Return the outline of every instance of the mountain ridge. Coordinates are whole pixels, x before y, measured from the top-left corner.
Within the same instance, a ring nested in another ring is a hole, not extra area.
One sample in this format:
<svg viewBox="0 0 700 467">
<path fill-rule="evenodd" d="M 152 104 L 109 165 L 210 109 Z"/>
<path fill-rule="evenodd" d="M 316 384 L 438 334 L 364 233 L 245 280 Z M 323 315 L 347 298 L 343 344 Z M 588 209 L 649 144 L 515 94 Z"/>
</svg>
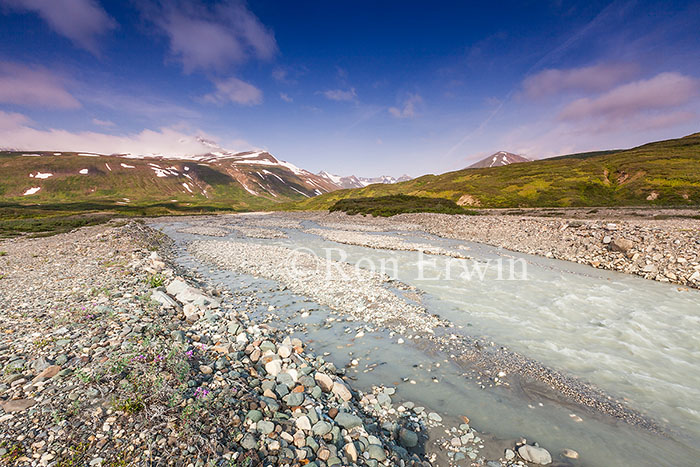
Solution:
<svg viewBox="0 0 700 467">
<path fill-rule="evenodd" d="M 349 188 L 361 188 L 375 183 L 384 184 L 392 184 L 413 179 L 411 177 L 405 174 L 397 178 L 393 177 L 394 176 L 383 175 L 376 177 L 358 177 L 354 175 L 346 176 L 341 176 L 332 174 L 326 171 L 322 171 L 317 174 L 323 177 L 338 185 L 339 187 L 344 189 Z"/>
<path fill-rule="evenodd" d="M 83 205 L 98 206 L 102 209 L 130 209 L 140 212 L 151 212 L 153 206 L 170 206 L 159 211 L 180 210 L 263 210 L 272 209 L 276 205 L 314 196 L 336 190 L 338 186 L 319 176 L 285 161 L 280 161 L 267 151 L 224 152 L 212 147 L 212 152 L 191 156 L 167 157 L 161 154 L 102 154 L 86 152 L 32 151 L 0 151 L 0 194 L 5 205 L 22 206 L 50 206 Z"/>
</svg>

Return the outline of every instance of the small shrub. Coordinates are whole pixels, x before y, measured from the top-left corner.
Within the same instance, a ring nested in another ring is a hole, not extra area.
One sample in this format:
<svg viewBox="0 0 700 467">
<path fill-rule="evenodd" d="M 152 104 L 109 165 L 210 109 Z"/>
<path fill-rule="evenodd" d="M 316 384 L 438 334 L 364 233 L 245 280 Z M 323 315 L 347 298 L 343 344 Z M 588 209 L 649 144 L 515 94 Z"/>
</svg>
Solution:
<svg viewBox="0 0 700 467">
<path fill-rule="evenodd" d="M 0 251 L 0 257 L 6 256 L 8 253 L 5 251 Z"/>
<path fill-rule="evenodd" d="M 6 453 L 1 457 L 3 464 L 11 465 L 17 462 L 17 460 L 25 455 L 25 451 L 23 446 L 18 443 L 9 446 L 4 440 L 0 445 L 0 446 L 7 449 Z"/>
<path fill-rule="evenodd" d="M 455 214 L 477 214 L 477 212 L 464 209 L 453 201 L 442 198 L 433 198 L 402 195 L 391 195 L 389 196 L 358 198 L 351 198 L 339 200 L 329 209 L 330 212 L 339 211 L 343 211 L 350 215 L 360 214 L 387 217 L 403 213 L 420 213 L 425 212 L 432 213 Z"/>
<path fill-rule="evenodd" d="M 115 409 L 129 414 L 133 414 L 137 413 L 141 411 L 146 407 L 141 397 L 137 396 L 135 397 L 130 397 L 125 399 L 117 400 L 113 404 Z"/>
<path fill-rule="evenodd" d="M 155 288 L 164 286 L 165 282 L 165 277 L 161 274 L 156 274 L 150 276 L 147 281 L 149 285 L 151 288 Z"/>
</svg>

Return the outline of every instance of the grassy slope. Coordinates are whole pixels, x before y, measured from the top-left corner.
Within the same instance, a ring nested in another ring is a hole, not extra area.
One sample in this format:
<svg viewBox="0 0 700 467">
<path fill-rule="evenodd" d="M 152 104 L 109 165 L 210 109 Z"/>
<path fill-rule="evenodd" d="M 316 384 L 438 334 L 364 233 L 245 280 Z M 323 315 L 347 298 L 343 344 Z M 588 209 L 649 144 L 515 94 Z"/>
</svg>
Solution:
<svg viewBox="0 0 700 467">
<path fill-rule="evenodd" d="M 628 150 L 587 153 L 491 168 L 462 170 L 438 175 L 427 175 L 413 180 L 392 185 L 377 184 L 358 189 L 337 191 L 297 203 L 291 209 L 327 209 L 339 200 L 347 198 L 383 196 L 397 194 L 444 198 L 457 201 L 465 194 L 477 199 L 482 207 L 614 206 L 653 205 L 700 206 L 700 132 L 683 138 L 652 143 Z M 651 193 L 656 193 L 656 199 L 646 200 Z"/>
<path fill-rule="evenodd" d="M 161 161 L 130 159 L 109 156 L 87 157 L 71 153 L 54 156 L 49 153 L 40 157 L 29 157 L 11 152 L 0 152 L 0 237 L 23 232 L 57 231 L 118 216 L 140 216 L 237 211 L 267 210 L 280 201 L 292 201 L 303 196 L 274 177 L 264 183 L 273 186 L 279 196 L 256 196 L 248 192 L 232 176 L 236 169 L 225 163 L 204 164 L 191 161 Z M 181 174 L 189 175 L 157 177 L 149 162 L 165 167 L 175 166 Z M 28 177 L 38 172 L 54 174 L 49 179 L 39 179 Z M 42 187 L 36 194 L 24 196 L 23 192 L 32 187 Z M 288 183 L 294 186 L 297 181 L 287 173 Z M 188 192 L 182 183 L 188 183 L 193 193 Z M 88 175 L 78 174 L 81 169 L 88 169 Z M 121 167 L 122 162 L 135 168 Z M 278 169 L 272 167 L 268 170 L 274 173 Z M 190 171 L 183 170 L 186 165 Z"/>
<path fill-rule="evenodd" d="M 3 209 L 0 218 L 17 217 L 34 217 L 42 212 L 53 213 L 97 211 L 111 210 L 124 213 L 143 214 L 161 214 L 171 212 L 206 212 L 218 210 L 250 211 L 267 209 L 280 202 L 291 201 L 304 197 L 289 186 L 304 189 L 294 175 L 286 174 L 287 185 L 274 176 L 263 182 L 274 189 L 278 196 L 262 192 L 261 196 L 252 195 L 233 177 L 247 170 L 260 170 L 255 167 L 239 169 L 223 163 L 212 163 L 206 164 L 189 161 L 160 161 L 127 159 L 107 156 L 95 157 L 86 157 L 71 153 L 55 156 L 29 157 L 10 152 L 0 152 L 0 205 Z M 148 162 L 156 162 L 162 167 L 175 166 L 181 174 L 189 175 L 157 177 Z M 53 173 L 52 177 L 45 179 L 30 178 L 28 174 Z M 42 187 L 38 193 L 24 197 L 24 192 L 30 187 Z M 193 193 L 188 192 L 182 183 L 188 183 Z M 78 174 L 81 169 L 88 169 L 88 175 Z M 122 162 L 135 168 L 121 167 Z M 270 167 L 268 171 L 275 173 L 276 168 Z M 184 170 L 185 165 L 189 167 L 189 171 Z"/>
</svg>

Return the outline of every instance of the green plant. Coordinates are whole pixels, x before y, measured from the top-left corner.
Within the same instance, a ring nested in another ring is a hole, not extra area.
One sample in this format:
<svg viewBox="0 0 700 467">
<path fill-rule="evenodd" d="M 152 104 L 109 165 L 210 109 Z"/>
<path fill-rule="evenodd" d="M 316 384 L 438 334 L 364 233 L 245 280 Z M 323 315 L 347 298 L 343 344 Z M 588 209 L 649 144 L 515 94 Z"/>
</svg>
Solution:
<svg viewBox="0 0 700 467">
<path fill-rule="evenodd" d="M 42 338 L 38 339 L 33 342 L 33 345 L 39 349 L 43 348 L 49 345 L 55 341 L 56 339 L 55 337 L 51 336 L 52 337 Z"/>
<path fill-rule="evenodd" d="M 10 446 L 4 440 L 0 445 L 7 450 L 1 458 L 3 460 L 3 464 L 9 465 L 14 464 L 17 460 L 25 455 L 25 450 L 23 445 L 19 443 L 16 443 Z"/>
<path fill-rule="evenodd" d="M 6 256 L 8 253 L 5 251 L 0 251 L 0 257 Z"/>
<path fill-rule="evenodd" d="M 86 443 L 79 443 L 78 445 L 70 446 L 67 451 L 60 458 L 55 465 L 58 467 L 77 467 L 85 465 L 84 459 L 85 459 L 89 445 Z"/>
<path fill-rule="evenodd" d="M 127 451 L 120 451 L 117 455 L 110 459 L 106 461 L 103 465 L 105 467 L 126 467 L 131 465 L 130 457 Z"/>
<path fill-rule="evenodd" d="M 166 277 L 161 274 L 155 274 L 150 276 L 147 280 L 147 282 L 151 288 L 153 288 L 162 287 L 165 283 L 165 278 Z"/>
<path fill-rule="evenodd" d="M 86 372 L 86 371 L 82 369 L 78 369 L 76 370 L 75 370 L 74 374 L 80 381 L 84 383 L 88 383 L 92 381 L 93 377 Z"/>
<path fill-rule="evenodd" d="M 125 399 L 116 400 L 112 403 L 115 409 L 129 414 L 133 414 L 137 413 L 141 411 L 146 407 L 141 397 L 138 395 L 134 397 L 129 397 Z"/>
</svg>

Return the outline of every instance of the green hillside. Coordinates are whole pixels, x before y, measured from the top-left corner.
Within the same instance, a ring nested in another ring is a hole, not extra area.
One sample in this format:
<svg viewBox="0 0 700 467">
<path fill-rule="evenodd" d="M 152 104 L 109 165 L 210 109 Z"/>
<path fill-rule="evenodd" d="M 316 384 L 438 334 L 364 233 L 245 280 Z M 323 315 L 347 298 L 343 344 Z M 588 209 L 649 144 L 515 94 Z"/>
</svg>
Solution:
<svg viewBox="0 0 700 467">
<path fill-rule="evenodd" d="M 51 152 L 32 153 L 3 151 L 0 155 L 0 236 L 21 232 L 37 232 L 68 229 L 72 227 L 106 220 L 115 216 L 143 216 L 240 211 L 266 210 L 279 203 L 294 201 L 305 196 L 313 196 L 313 192 L 297 175 L 283 167 L 265 166 L 264 174 L 258 166 L 236 165 L 227 160 L 205 162 L 188 160 L 134 159 L 115 156 L 92 156 L 66 152 L 56 155 Z"/>
<path fill-rule="evenodd" d="M 410 181 L 389 185 L 377 184 L 358 189 L 336 191 L 294 204 L 293 209 L 315 210 L 328 209 L 340 199 L 394 195 L 398 194 L 449 199 L 460 205 L 488 208 L 521 207 L 634 206 L 700 206 L 700 132 L 683 138 L 651 143 L 631 149 L 578 154 L 499 167 L 476 169 L 465 169 L 440 175 L 426 175 Z"/>
</svg>

